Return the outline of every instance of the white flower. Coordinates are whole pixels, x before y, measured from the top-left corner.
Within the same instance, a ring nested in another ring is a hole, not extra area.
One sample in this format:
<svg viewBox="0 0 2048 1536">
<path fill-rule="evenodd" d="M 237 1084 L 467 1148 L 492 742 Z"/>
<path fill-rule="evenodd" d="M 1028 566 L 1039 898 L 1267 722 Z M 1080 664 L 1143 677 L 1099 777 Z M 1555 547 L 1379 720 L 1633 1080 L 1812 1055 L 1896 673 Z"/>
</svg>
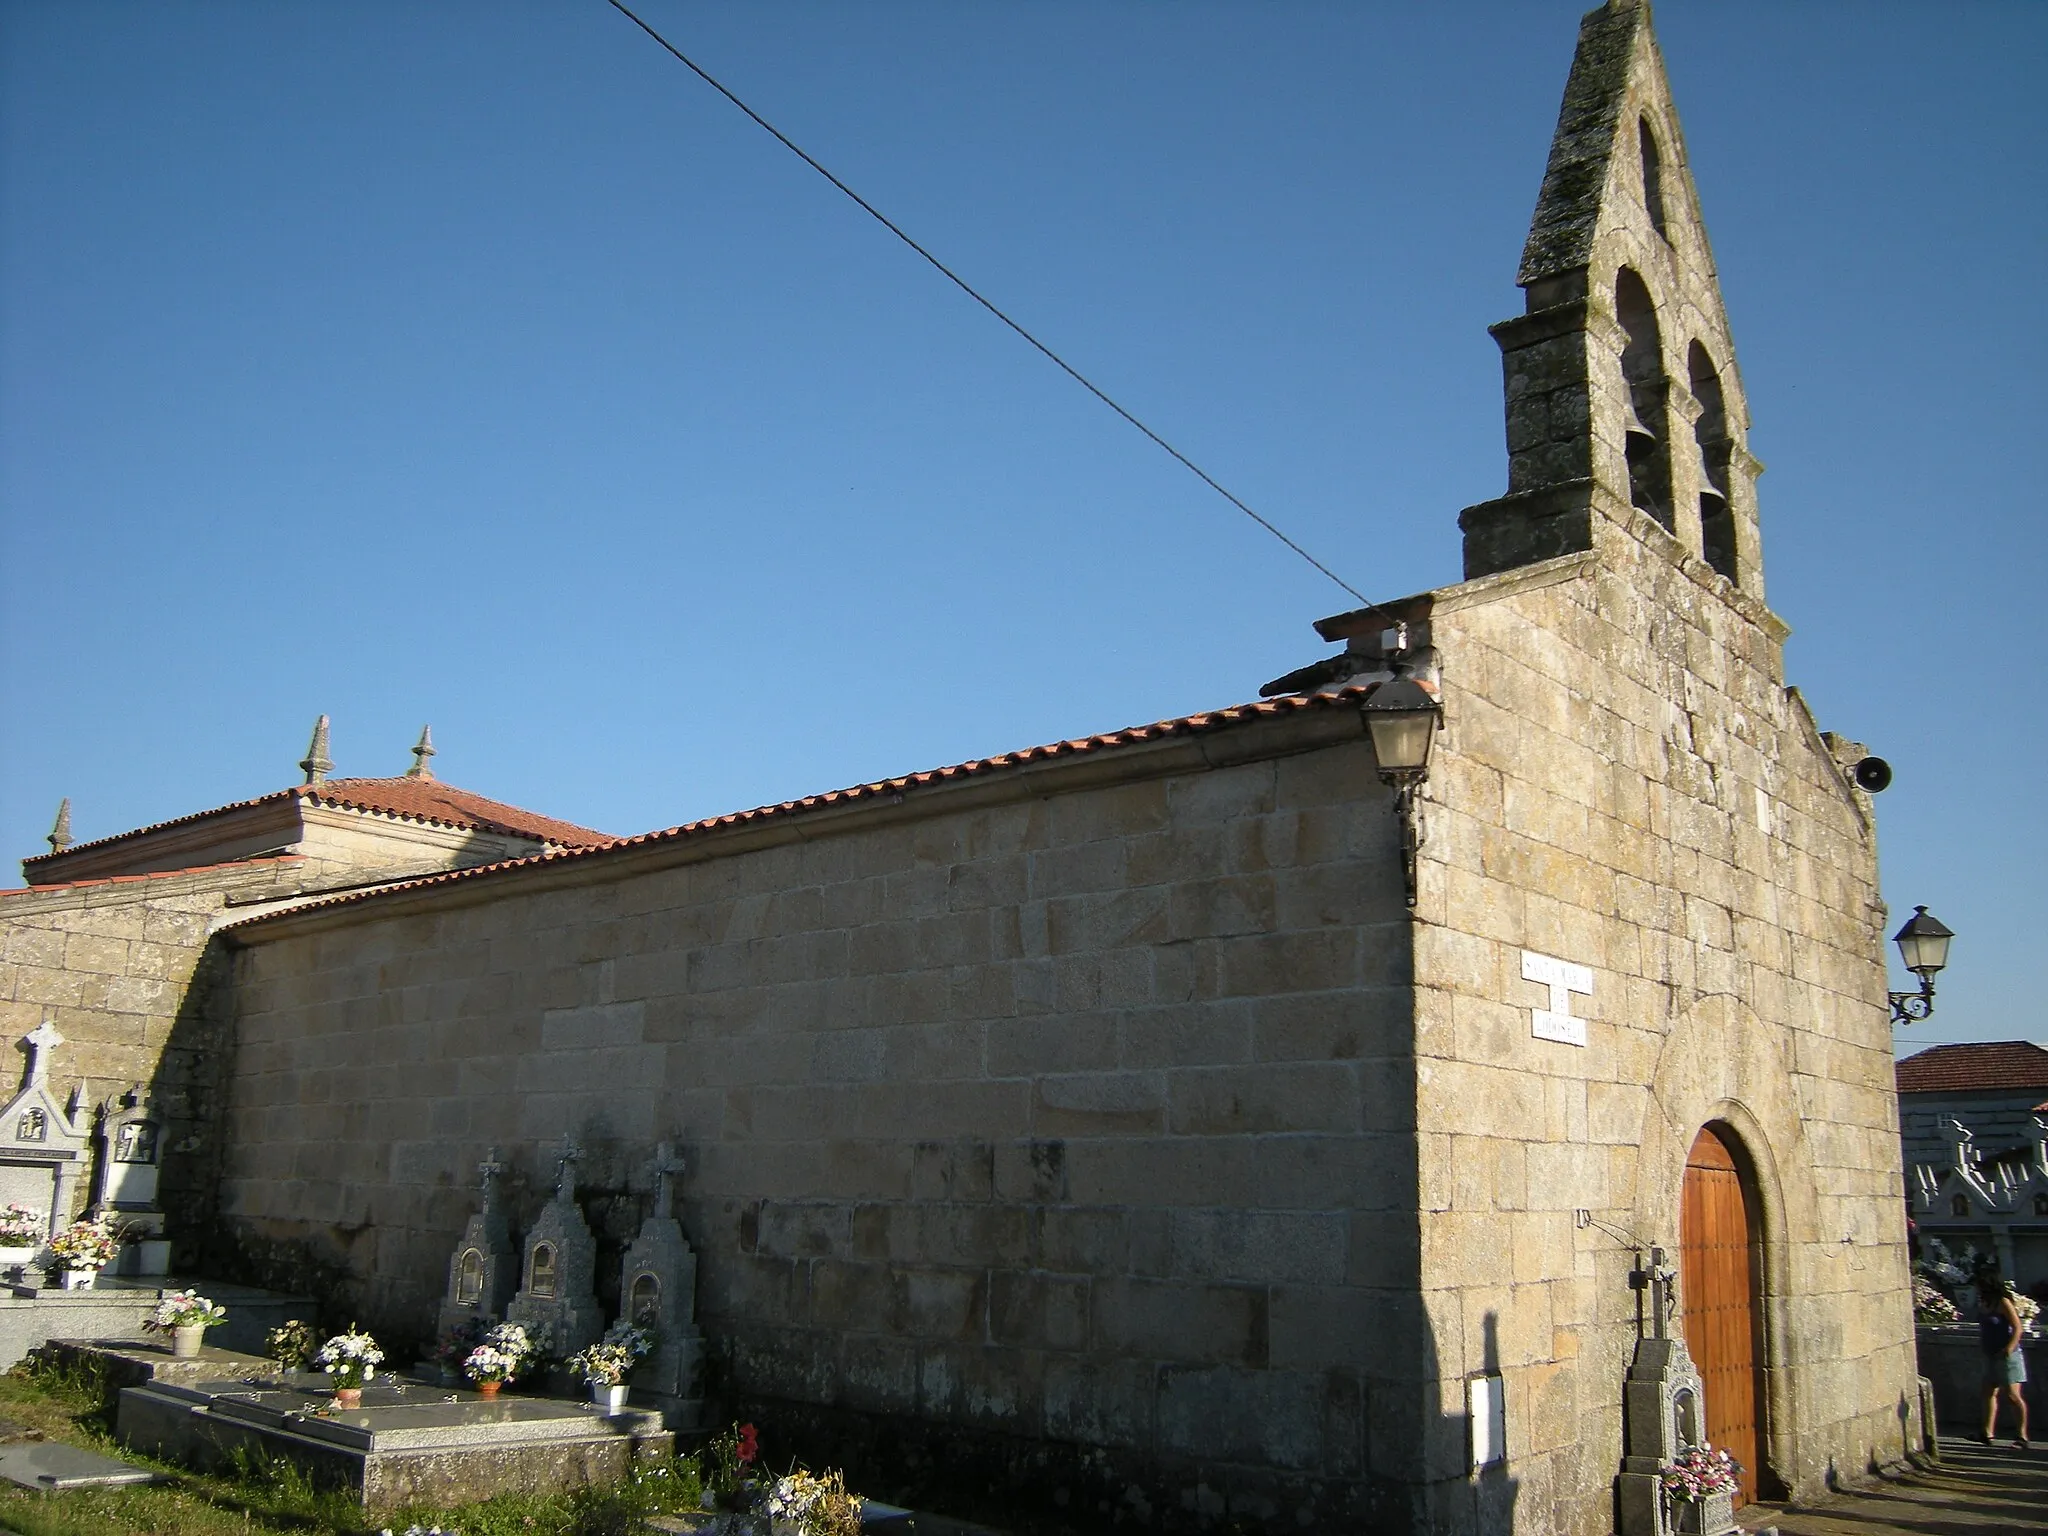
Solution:
<svg viewBox="0 0 2048 1536">
<path fill-rule="evenodd" d="M 360 1332 L 352 1326 L 346 1333 L 329 1338 L 314 1357 L 315 1365 L 344 1385 L 358 1385 L 373 1378 L 375 1366 L 384 1360 L 384 1354 L 371 1336 Z"/>
<path fill-rule="evenodd" d="M 225 1307 L 191 1290 L 184 1290 L 171 1293 L 161 1298 L 143 1325 L 146 1331 L 167 1332 L 186 1326 L 215 1327 L 225 1322 L 227 1315 Z"/>
</svg>

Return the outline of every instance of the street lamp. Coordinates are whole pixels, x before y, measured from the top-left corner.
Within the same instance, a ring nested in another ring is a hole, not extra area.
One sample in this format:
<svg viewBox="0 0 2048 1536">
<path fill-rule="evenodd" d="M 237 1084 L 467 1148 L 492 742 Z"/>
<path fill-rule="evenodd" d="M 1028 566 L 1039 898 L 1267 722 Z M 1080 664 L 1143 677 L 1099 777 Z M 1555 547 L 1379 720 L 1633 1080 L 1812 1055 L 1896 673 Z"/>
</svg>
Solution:
<svg viewBox="0 0 2048 1536">
<path fill-rule="evenodd" d="M 1395 792 L 1394 810 L 1401 827 L 1405 901 L 1411 909 L 1417 902 L 1417 853 L 1422 837 L 1417 824 L 1414 795 L 1426 779 L 1433 738 L 1442 725 L 1442 706 L 1430 688 L 1410 676 L 1397 675 L 1376 686 L 1361 704 L 1361 714 L 1374 746 L 1380 776 Z"/>
<path fill-rule="evenodd" d="M 1927 1018 L 1932 1012 L 1934 991 L 1933 976 L 1946 966 L 1952 932 L 1921 905 L 1894 936 L 1901 953 L 1905 968 L 1919 978 L 1920 986 L 1918 993 L 1888 992 L 1893 1023 L 1908 1024 Z"/>
</svg>

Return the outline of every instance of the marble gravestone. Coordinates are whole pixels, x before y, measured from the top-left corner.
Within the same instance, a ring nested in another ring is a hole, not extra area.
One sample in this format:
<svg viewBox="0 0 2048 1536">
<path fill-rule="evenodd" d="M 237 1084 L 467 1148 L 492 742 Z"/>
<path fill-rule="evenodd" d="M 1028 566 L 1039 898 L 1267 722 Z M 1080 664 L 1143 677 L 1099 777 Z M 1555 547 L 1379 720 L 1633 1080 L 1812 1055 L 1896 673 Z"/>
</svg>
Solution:
<svg viewBox="0 0 2048 1536">
<path fill-rule="evenodd" d="M 494 1147 L 477 1169 L 481 1177 L 480 1209 L 471 1217 L 450 1260 L 448 1279 L 438 1318 L 438 1331 L 445 1337 L 464 1324 L 488 1325 L 503 1318 L 520 1280 L 520 1265 L 498 1189 L 498 1179 L 506 1169 Z"/>
<path fill-rule="evenodd" d="M 572 1140 L 565 1137 L 555 1193 L 524 1239 L 523 1284 L 506 1309 L 506 1320 L 524 1326 L 536 1347 L 562 1359 L 600 1340 L 603 1330 L 602 1314 L 594 1294 L 595 1240 L 577 1203 L 575 1165 L 582 1153 Z"/>
<path fill-rule="evenodd" d="M 92 1207 L 95 1217 L 125 1232 L 130 1240 L 123 1245 L 111 1269 L 114 1274 L 149 1276 L 168 1274 L 171 1245 L 164 1235 L 166 1218 L 156 1202 L 162 1121 L 139 1083 L 100 1106 L 96 1135 L 98 1158 Z"/>
<path fill-rule="evenodd" d="M 70 1222 L 78 1180 L 86 1170 L 89 1148 L 81 1093 L 75 1092 L 69 1105 L 60 1105 L 49 1090 L 48 1075 L 51 1057 L 64 1038 L 47 1019 L 22 1040 L 28 1061 L 22 1088 L 0 1111 L 0 1204 L 15 1203 L 48 1215 L 47 1234 Z"/>
<path fill-rule="evenodd" d="M 704 1405 L 697 1386 L 704 1343 L 693 1316 L 697 1259 L 673 1214 L 673 1179 L 684 1167 L 668 1142 L 658 1148 L 653 1168 L 656 1191 L 654 1209 L 623 1257 L 620 1289 L 622 1321 L 656 1331 L 656 1348 L 630 1376 L 631 1387 L 654 1400 L 670 1429 L 692 1430 L 702 1427 Z"/>
</svg>

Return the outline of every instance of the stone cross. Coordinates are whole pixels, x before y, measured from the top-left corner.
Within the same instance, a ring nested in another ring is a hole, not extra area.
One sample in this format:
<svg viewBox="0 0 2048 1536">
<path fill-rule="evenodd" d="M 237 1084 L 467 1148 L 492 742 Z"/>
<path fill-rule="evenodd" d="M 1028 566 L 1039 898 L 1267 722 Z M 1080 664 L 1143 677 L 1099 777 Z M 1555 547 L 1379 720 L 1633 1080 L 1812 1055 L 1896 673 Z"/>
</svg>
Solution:
<svg viewBox="0 0 2048 1536">
<path fill-rule="evenodd" d="M 64 1043 L 64 1038 L 57 1030 L 47 1017 L 24 1038 L 30 1049 L 29 1080 L 30 1085 L 40 1082 L 46 1077 L 50 1058 L 56 1047 Z"/>
<path fill-rule="evenodd" d="M 1637 1266 L 1629 1272 L 1629 1286 L 1641 1295 L 1647 1293 L 1651 1332 L 1648 1336 L 1659 1340 L 1667 1338 L 1667 1325 L 1676 1307 L 1676 1294 L 1673 1284 L 1677 1277 L 1676 1271 L 1665 1263 L 1665 1251 L 1654 1246 L 1649 1252 L 1648 1264 L 1644 1264 L 1638 1251 Z M 1643 1326 L 1642 1306 L 1638 1307 L 1639 1337 Z"/>
<path fill-rule="evenodd" d="M 576 1192 L 575 1164 L 583 1156 L 582 1151 L 575 1142 L 572 1135 L 565 1134 L 560 1158 L 556 1194 L 559 1199 L 573 1199 Z"/>
<path fill-rule="evenodd" d="M 497 1196 L 496 1183 L 505 1170 L 499 1149 L 493 1146 L 487 1153 L 486 1158 L 476 1166 L 481 1178 L 481 1201 L 484 1209 L 487 1213 L 494 1208 Z"/>
<path fill-rule="evenodd" d="M 651 1170 L 656 1192 L 656 1199 L 653 1214 L 656 1219 L 667 1219 L 673 1217 L 673 1178 L 684 1171 L 684 1161 L 675 1154 L 673 1142 L 663 1141 L 657 1147 Z"/>
</svg>

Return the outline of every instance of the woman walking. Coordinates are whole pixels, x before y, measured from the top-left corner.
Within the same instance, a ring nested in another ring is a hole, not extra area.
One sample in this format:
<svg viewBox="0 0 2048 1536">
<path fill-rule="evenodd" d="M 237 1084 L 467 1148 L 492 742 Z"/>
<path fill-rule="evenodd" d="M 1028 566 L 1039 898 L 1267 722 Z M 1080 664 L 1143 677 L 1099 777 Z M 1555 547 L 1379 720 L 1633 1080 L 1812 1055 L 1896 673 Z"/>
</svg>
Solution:
<svg viewBox="0 0 2048 1536">
<path fill-rule="evenodd" d="M 1980 1317 L 1980 1343 L 1984 1353 L 1984 1380 L 1988 1395 L 1982 1442 L 1988 1446 L 1993 1440 L 2001 1395 L 2016 1407 L 2019 1421 L 2014 1443 L 2021 1450 L 2028 1449 L 2028 1412 L 2022 1388 L 2027 1380 L 2024 1354 L 2020 1348 L 2023 1332 L 2015 1303 L 1996 1273 L 1983 1273 L 1977 1280 Z"/>
</svg>

